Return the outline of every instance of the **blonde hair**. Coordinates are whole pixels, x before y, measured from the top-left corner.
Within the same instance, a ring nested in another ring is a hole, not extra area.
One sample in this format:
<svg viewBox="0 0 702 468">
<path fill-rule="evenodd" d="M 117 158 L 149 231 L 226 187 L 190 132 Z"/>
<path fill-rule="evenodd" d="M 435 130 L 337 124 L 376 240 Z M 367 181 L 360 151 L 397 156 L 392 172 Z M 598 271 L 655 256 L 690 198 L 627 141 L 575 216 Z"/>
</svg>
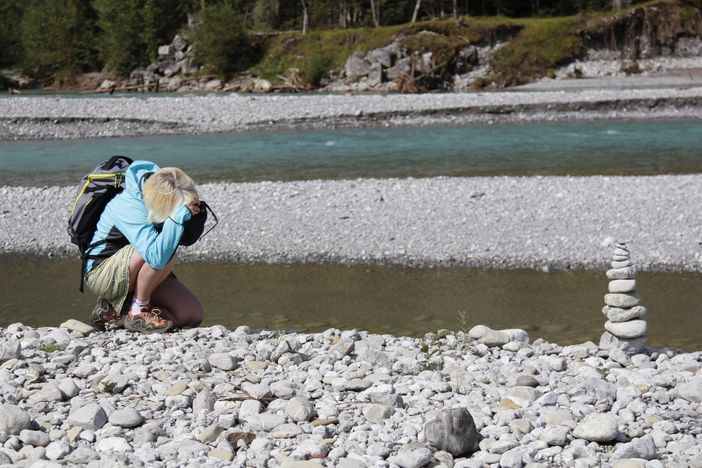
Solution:
<svg viewBox="0 0 702 468">
<path fill-rule="evenodd" d="M 148 212 L 147 221 L 151 223 L 161 223 L 166 221 L 178 206 L 185 205 L 199 198 L 194 182 L 185 172 L 178 168 L 172 167 L 167 167 L 160 169 L 154 173 L 144 182 L 143 189 L 143 198 Z"/>
</svg>

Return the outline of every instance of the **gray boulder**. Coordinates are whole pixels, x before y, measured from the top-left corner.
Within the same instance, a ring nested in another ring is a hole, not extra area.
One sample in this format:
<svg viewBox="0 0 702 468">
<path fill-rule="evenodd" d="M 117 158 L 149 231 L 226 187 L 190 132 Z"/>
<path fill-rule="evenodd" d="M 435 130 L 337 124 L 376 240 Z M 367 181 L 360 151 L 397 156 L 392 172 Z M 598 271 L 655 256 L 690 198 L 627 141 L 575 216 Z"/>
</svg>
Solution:
<svg viewBox="0 0 702 468">
<path fill-rule="evenodd" d="M 411 71 L 411 57 L 405 57 L 398 60 L 394 66 L 387 69 L 386 74 L 387 79 L 394 80 L 398 78 L 403 75 L 409 75 Z"/>
<path fill-rule="evenodd" d="M 377 63 L 381 65 L 386 68 L 390 67 L 392 64 L 392 59 L 390 54 L 386 50 L 381 48 L 382 49 L 376 49 L 369 52 L 366 58 L 368 62 L 372 65 Z"/>
<path fill-rule="evenodd" d="M 465 408 L 452 408 L 454 409 L 444 411 L 434 420 L 427 423 L 424 428 L 426 439 L 428 443 L 436 449 L 448 452 L 455 457 L 467 456 L 474 452 L 478 449 L 479 435 L 472 416 Z"/>
<path fill-rule="evenodd" d="M 0 433 L 4 432 L 9 435 L 15 435 L 20 434 L 21 431 L 29 427 L 31 420 L 30 416 L 19 408 L 18 406 L 12 405 L 0 405 Z"/>
<path fill-rule="evenodd" d="M 356 52 L 347 59 L 345 66 L 345 71 L 347 78 L 352 80 L 367 76 L 370 72 L 370 64 L 365 58 L 365 54 L 361 52 Z"/>
</svg>

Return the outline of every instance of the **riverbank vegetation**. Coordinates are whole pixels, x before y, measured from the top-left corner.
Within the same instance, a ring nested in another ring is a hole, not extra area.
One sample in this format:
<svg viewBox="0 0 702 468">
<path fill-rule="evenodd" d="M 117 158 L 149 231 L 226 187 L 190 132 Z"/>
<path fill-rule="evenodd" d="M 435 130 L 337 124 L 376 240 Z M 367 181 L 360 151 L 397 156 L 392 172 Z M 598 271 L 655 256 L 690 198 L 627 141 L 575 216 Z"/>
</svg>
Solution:
<svg viewBox="0 0 702 468">
<path fill-rule="evenodd" d="M 158 59 L 158 49 L 180 32 L 194 46 L 195 68 L 203 73 L 229 77 L 234 73 L 248 70 L 255 75 L 276 82 L 296 68 L 306 85 L 316 86 L 332 72 L 341 68 L 352 52 L 376 49 L 396 41 L 411 54 L 432 53 L 435 66 L 440 66 L 454 59 L 459 51 L 472 44 L 507 42 L 492 58 L 492 73 L 485 81 L 500 87 L 526 82 L 545 75 L 556 66 L 577 56 L 582 51 L 585 28 L 598 28 L 627 8 L 657 4 L 673 5 L 685 15 L 699 18 L 702 0 L 576 0 L 534 0 L 527 2 L 519 0 L 304 0 L 284 2 L 280 0 L 131 0 L 120 2 L 105 0 L 0 0 L 0 86 L 10 86 L 14 77 L 22 75 L 27 86 L 68 85 L 84 72 L 100 72 L 103 77 L 127 77 L 136 67 L 144 67 Z"/>
</svg>

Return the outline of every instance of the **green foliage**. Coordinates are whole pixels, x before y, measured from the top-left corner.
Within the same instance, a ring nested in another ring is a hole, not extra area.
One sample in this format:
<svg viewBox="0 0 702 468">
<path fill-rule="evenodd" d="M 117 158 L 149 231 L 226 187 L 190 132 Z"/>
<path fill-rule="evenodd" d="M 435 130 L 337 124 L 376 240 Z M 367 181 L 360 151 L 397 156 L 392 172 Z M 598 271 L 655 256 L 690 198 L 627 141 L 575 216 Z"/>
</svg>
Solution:
<svg viewBox="0 0 702 468">
<path fill-rule="evenodd" d="M 492 65 L 494 73 L 493 80 L 499 87 L 523 84 L 547 75 L 558 66 L 578 56 L 582 50 L 582 39 L 578 34 L 578 23 L 571 18 L 558 18 L 541 20 L 528 22 L 524 28 L 512 41 L 496 52 L 492 60 Z"/>
<path fill-rule="evenodd" d="M 140 13 L 141 0 L 124 0 L 117 2 L 110 0 L 95 0 L 95 7 L 98 13 L 98 23 L 101 33 L 98 47 L 101 60 L 108 68 L 121 74 L 128 73 L 131 68 L 144 62 L 146 58 L 146 47 L 142 38 L 143 24 Z"/>
<path fill-rule="evenodd" d="M 48 353 L 52 353 L 60 351 L 62 351 L 65 349 L 64 347 L 54 343 L 44 343 L 36 348 L 40 351 Z"/>
<path fill-rule="evenodd" d="M 25 3 L 19 0 L 0 0 L 0 67 L 15 64 L 21 60 L 21 45 L 20 28 L 19 26 L 23 12 Z"/>
<path fill-rule="evenodd" d="M 28 5 L 22 17 L 20 24 L 21 39 L 23 48 L 23 65 L 35 76 L 42 78 L 67 79 L 95 65 L 94 34 L 92 10 L 87 1 L 75 0 L 35 0 Z"/>
<path fill-rule="evenodd" d="M 217 5 L 207 6 L 199 12 L 197 25 L 193 37 L 196 54 L 199 61 L 204 64 L 207 70 L 213 73 L 226 76 L 238 71 L 244 70 L 251 65 L 255 53 L 250 39 L 244 27 L 239 13 L 228 3 L 223 3 Z"/>
</svg>

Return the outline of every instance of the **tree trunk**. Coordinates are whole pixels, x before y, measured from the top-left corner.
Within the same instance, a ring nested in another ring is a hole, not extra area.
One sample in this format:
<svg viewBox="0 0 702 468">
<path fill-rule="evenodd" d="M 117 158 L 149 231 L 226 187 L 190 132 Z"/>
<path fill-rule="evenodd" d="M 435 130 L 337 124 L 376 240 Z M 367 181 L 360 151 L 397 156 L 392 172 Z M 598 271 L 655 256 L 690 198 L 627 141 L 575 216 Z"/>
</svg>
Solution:
<svg viewBox="0 0 702 468">
<path fill-rule="evenodd" d="M 412 17 L 411 23 L 415 23 L 417 19 L 418 13 L 421 6 L 421 0 L 416 0 L 416 2 Z"/>
<path fill-rule="evenodd" d="M 305 0 L 301 0 L 303 11 L 303 20 L 302 33 L 305 34 L 308 32 L 309 26 L 309 19 L 306 1 Z"/>
<path fill-rule="evenodd" d="M 452 15 L 454 19 L 457 19 L 458 15 L 458 0 L 453 0 L 453 10 Z"/>
<path fill-rule="evenodd" d="M 340 0 L 339 5 L 339 25 L 342 29 L 347 27 L 347 9 L 346 0 Z"/>
<path fill-rule="evenodd" d="M 371 11 L 373 23 L 376 28 L 380 27 L 379 26 L 378 13 L 376 10 L 376 4 L 374 0 L 370 0 Z"/>
</svg>

